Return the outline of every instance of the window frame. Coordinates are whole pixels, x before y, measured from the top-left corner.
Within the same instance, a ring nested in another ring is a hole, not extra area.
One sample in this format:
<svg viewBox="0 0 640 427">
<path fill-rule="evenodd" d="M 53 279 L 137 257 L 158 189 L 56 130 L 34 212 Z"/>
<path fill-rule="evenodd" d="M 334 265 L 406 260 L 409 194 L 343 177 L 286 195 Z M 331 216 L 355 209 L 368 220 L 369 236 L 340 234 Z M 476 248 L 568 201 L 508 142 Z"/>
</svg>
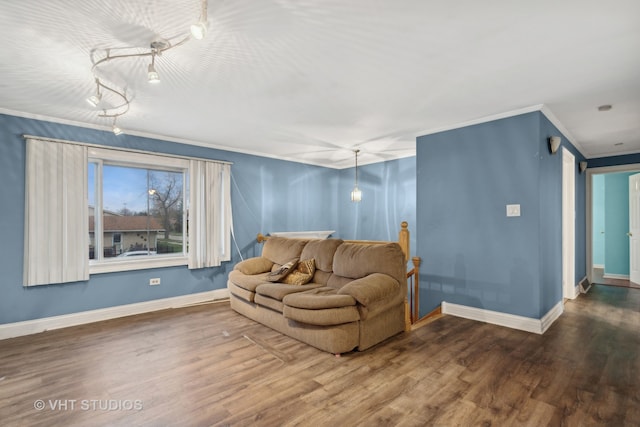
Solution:
<svg viewBox="0 0 640 427">
<path fill-rule="evenodd" d="M 187 192 L 189 175 L 189 160 L 177 157 L 173 157 L 151 154 L 94 147 L 88 147 L 88 164 L 96 164 L 94 180 L 94 205 L 94 259 L 89 259 L 89 274 L 95 274 L 188 265 L 189 256 L 187 228 L 189 197 Z M 103 168 L 105 164 L 109 166 L 115 166 L 148 169 L 182 173 L 183 197 L 183 251 L 181 255 L 172 254 L 162 255 L 131 257 L 104 259 L 104 233 L 102 221 L 103 211 L 102 189 L 103 185 Z"/>
</svg>

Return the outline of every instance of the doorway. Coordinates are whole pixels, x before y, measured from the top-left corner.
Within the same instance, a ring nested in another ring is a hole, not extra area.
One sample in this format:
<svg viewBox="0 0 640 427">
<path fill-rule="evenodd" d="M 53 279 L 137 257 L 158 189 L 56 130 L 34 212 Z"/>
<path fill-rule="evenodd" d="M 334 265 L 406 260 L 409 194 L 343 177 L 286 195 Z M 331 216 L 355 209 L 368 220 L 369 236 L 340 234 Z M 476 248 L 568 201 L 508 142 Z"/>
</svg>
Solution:
<svg viewBox="0 0 640 427">
<path fill-rule="evenodd" d="M 619 270 L 617 266 L 609 264 L 608 272 L 605 268 L 605 258 L 599 245 L 605 245 L 605 236 L 608 237 L 612 234 L 626 240 L 618 245 L 620 247 L 627 246 L 627 254 L 629 249 L 627 234 L 629 225 L 627 219 L 625 224 L 618 224 L 618 229 L 611 229 L 611 224 L 605 229 L 604 221 L 598 217 L 597 209 L 605 209 L 599 205 L 606 206 L 607 210 L 616 209 L 621 212 L 628 211 L 628 190 L 625 197 L 623 190 L 616 197 L 604 197 L 604 201 L 599 199 L 598 193 L 605 194 L 602 184 L 604 178 L 610 179 L 615 175 L 627 174 L 619 179 L 628 182 L 628 175 L 640 172 L 640 164 L 625 165 L 587 169 L 586 184 L 586 234 L 587 238 L 586 245 L 587 275 L 589 283 L 594 283 L 617 286 L 634 287 L 629 280 L 629 271 Z M 629 266 L 632 262 L 629 255 L 626 255 L 626 259 L 620 257 L 614 259 L 616 265 L 621 260 Z"/>
</svg>

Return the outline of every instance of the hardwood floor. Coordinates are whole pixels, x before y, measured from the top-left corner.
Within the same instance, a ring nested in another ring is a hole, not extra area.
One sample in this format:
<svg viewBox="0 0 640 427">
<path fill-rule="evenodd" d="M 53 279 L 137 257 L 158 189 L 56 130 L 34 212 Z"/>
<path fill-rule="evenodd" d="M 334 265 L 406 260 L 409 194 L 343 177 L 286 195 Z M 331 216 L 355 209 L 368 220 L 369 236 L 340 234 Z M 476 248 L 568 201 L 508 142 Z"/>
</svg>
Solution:
<svg viewBox="0 0 640 427">
<path fill-rule="evenodd" d="M 565 304 L 565 313 L 542 336 L 445 315 L 412 332 L 399 335 L 365 352 L 350 353 L 337 358 L 268 329 L 231 311 L 226 302 L 158 312 L 0 341 L 0 423 L 4 426 L 101 425 L 260 426 L 305 425 L 321 426 L 528 425 L 622 426 L 640 424 L 640 290 L 595 285 L 589 293 Z M 35 409 L 41 399 L 45 409 Z"/>
</svg>

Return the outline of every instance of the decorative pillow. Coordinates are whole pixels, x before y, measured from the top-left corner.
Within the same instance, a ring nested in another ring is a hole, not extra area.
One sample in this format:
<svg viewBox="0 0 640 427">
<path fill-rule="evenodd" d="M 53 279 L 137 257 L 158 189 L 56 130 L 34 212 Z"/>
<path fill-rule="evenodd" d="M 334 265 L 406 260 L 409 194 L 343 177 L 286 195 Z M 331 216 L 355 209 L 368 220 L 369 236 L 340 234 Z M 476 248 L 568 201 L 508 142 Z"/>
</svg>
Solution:
<svg viewBox="0 0 640 427">
<path fill-rule="evenodd" d="M 265 258 L 261 257 L 257 257 L 253 258 L 249 258 L 236 264 L 234 269 L 239 271 L 246 275 L 253 275 L 262 273 L 270 271 L 270 270 L 274 264 L 273 262 Z"/>
<path fill-rule="evenodd" d="M 299 258 L 294 258 L 277 269 L 273 271 L 267 275 L 266 280 L 270 282 L 279 282 L 284 278 L 290 273 L 291 273 L 296 266 L 298 262 Z"/>
<path fill-rule="evenodd" d="M 312 259 L 303 260 L 299 262 L 295 270 L 294 270 L 280 281 L 283 283 L 293 285 L 303 285 L 309 282 L 313 278 L 315 271 L 315 259 L 311 258 Z"/>
</svg>

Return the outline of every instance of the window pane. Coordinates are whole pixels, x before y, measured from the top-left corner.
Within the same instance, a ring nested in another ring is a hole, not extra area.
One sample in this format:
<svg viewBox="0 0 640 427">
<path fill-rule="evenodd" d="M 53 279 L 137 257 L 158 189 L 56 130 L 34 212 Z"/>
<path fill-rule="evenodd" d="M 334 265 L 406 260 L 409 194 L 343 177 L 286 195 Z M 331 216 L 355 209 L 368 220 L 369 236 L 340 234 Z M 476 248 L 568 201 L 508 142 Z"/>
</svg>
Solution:
<svg viewBox="0 0 640 427">
<path fill-rule="evenodd" d="M 103 190 L 103 253 L 105 258 L 148 256 L 171 253 L 183 254 L 183 233 L 182 229 L 183 215 L 183 173 L 104 164 L 102 184 Z"/>
</svg>

